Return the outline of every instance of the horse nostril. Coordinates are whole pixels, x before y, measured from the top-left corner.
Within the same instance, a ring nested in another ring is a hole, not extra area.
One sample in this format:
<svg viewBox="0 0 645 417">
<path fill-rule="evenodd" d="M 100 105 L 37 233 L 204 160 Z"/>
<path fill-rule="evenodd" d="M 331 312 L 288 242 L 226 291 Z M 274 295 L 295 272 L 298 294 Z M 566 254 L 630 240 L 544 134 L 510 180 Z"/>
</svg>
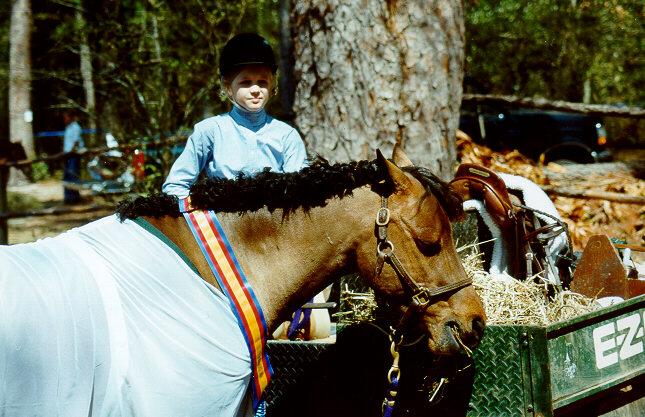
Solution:
<svg viewBox="0 0 645 417">
<path fill-rule="evenodd" d="M 460 348 L 466 355 L 467 357 L 472 358 L 472 351 L 468 344 L 464 342 L 462 338 L 463 336 L 461 328 L 457 322 L 451 321 L 446 323 L 446 325 L 452 335 L 454 340 Z"/>
<path fill-rule="evenodd" d="M 478 317 L 472 320 L 472 329 L 474 334 L 477 341 L 480 341 L 483 336 L 484 331 L 485 327 L 485 323 L 484 320 L 480 317 Z"/>
<path fill-rule="evenodd" d="M 449 321 L 445 324 L 448 329 L 453 332 L 457 332 L 461 331 L 461 327 L 459 325 L 456 321 Z"/>
</svg>

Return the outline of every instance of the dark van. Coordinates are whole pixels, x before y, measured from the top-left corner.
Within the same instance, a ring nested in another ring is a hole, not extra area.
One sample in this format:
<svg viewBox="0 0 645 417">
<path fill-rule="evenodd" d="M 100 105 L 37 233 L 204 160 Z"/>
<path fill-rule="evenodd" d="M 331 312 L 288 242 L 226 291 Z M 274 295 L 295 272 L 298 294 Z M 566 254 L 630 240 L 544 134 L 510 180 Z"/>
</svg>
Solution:
<svg viewBox="0 0 645 417">
<path fill-rule="evenodd" d="M 588 163 L 604 161 L 611 159 L 610 152 L 606 149 L 607 141 L 606 132 L 601 119 L 586 115 L 562 112 L 524 109 L 493 111 L 475 111 L 462 108 L 460 119 L 460 128 L 477 142 L 485 145 L 495 150 L 516 149 L 529 158 L 544 163 L 553 161 L 575 163 Z"/>
</svg>

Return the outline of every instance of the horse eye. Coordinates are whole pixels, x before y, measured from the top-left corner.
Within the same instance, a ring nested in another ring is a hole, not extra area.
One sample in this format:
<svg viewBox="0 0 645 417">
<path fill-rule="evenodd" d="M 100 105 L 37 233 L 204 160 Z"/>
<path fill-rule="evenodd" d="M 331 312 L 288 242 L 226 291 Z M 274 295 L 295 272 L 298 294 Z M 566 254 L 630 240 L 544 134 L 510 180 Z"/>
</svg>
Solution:
<svg viewBox="0 0 645 417">
<path fill-rule="evenodd" d="M 415 242 L 420 252 L 425 256 L 433 256 L 439 253 L 441 249 L 441 244 L 438 242 L 434 242 L 432 243 L 423 241 L 416 238 Z"/>
</svg>

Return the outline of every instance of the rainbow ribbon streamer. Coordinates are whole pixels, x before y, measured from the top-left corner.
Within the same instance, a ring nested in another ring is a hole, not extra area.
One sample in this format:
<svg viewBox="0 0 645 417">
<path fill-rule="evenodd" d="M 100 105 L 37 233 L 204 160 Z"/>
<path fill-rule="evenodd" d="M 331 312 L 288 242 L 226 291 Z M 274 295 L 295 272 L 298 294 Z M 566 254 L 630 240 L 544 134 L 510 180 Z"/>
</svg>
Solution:
<svg viewBox="0 0 645 417">
<path fill-rule="evenodd" d="M 256 410 L 259 406 L 263 391 L 270 381 L 273 371 L 267 354 L 265 350 L 267 330 L 266 322 L 259 303 L 250 285 L 214 212 L 202 210 L 195 210 L 190 204 L 190 198 L 179 199 L 179 207 L 221 288 L 229 300 L 245 339 L 251 358 L 253 371 L 252 378 L 253 405 Z"/>
</svg>

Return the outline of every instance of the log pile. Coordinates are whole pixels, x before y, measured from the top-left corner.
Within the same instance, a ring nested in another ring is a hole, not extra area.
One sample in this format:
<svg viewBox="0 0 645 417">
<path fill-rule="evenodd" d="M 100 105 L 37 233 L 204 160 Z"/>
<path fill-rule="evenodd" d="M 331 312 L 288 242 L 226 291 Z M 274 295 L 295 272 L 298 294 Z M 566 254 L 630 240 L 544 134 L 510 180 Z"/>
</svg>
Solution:
<svg viewBox="0 0 645 417">
<path fill-rule="evenodd" d="M 470 138 L 460 135 L 457 140 L 458 153 L 461 163 L 466 162 L 480 164 L 495 171 L 526 177 L 542 187 L 550 196 L 559 212 L 568 225 L 575 250 L 582 250 L 590 236 L 597 234 L 604 234 L 630 244 L 645 245 L 645 203 L 645 182 L 642 175 L 643 163 L 622 163 L 579 165 L 559 165 L 552 162 L 546 166 L 540 166 L 517 151 L 495 152 L 484 146 L 474 143 Z M 557 194 L 575 195 L 577 197 L 565 197 Z"/>
</svg>

